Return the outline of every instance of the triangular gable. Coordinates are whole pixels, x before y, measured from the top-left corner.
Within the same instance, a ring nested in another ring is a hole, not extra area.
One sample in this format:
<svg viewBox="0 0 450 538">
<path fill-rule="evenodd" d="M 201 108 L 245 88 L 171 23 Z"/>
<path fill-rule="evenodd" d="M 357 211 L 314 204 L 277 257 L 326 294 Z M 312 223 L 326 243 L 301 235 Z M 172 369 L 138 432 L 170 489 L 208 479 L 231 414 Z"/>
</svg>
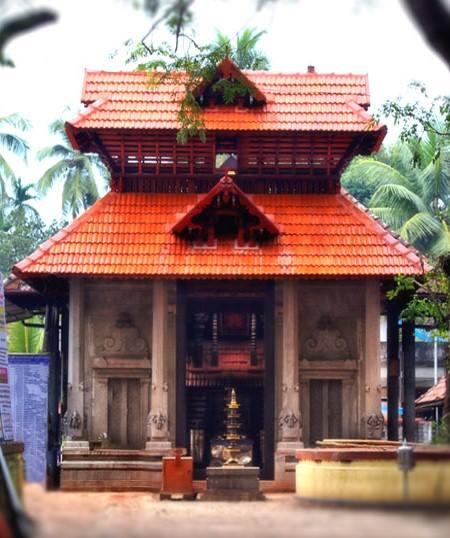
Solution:
<svg viewBox="0 0 450 538">
<path fill-rule="evenodd" d="M 202 97 L 207 91 L 211 89 L 213 85 L 221 79 L 229 80 L 234 79 L 238 81 L 247 88 L 254 101 L 254 104 L 261 105 L 265 104 L 267 101 L 266 97 L 253 81 L 250 80 L 236 65 L 231 59 L 226 58 L 218 64 L 214 73 L 210 80 L 203 81 L 193 92 L 194 96 L 202 103 Z"/>
<path fill-rule="evenodd" d="M 245 243 L 254 243 L 279 235 L 279 229 L 272 221 L 235 183 L 231 176 L 233 172 L 227 172 L 210 191 L 199 200 L 172 228 L 172 232 L 190 239 L 202 239 L 210 244 L 216 239 L 215 228 L 220 217 L 224 216 L 233 218 L 237 223 L 237 238 L 239 246 Z"/>
</svg>

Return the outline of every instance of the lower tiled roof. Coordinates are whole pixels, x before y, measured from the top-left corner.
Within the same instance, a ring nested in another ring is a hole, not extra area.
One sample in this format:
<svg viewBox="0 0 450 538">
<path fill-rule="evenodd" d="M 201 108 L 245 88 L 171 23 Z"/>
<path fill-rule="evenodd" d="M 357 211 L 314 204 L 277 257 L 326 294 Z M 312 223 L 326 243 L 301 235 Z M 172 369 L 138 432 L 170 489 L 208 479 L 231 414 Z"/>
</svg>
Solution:
<svg viewBox="0 0 450 538">
<path fill-rule="evenodd" d="M 84 214 L 41 246 L 37 251 L 17 264 L 13 270 L 16 275 L 27 278 L 49 275 L 63 276 L 76 275 L 85 276 L 148 277 L 231 278 L 376 276 L 391 276 L 399 273 L 418 274 L 423 272 L 423 264 L 417 253 L 394 236 L 345 193 L 328 195 L 251 195 L 252 200 L 279 228 L 280 234 L 269 243 L 256 247 L 238 247 L 234 241 L 219 240 L 214 247 L 197 247 L 172 233 L 171 228 L 203 195 L 192 194 L 142 193 L 120 193 L 110 192 Z"/>
</svg>

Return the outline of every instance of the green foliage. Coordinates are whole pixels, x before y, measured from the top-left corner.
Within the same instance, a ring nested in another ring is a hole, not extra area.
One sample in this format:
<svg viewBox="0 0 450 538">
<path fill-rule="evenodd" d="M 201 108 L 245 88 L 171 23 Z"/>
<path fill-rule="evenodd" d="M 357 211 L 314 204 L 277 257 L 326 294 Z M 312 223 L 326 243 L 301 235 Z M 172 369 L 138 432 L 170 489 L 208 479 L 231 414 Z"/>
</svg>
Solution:
<svg viewBox="0 0 450 538">
<path fill-rule="evenodd" d="M 205 128 L 201 106 L 196 98 L 195 91 L 201 84 L 212 84 L 212 92 L 225 104 L 234 104 L 237 98 L 252 95 L 252 89 L 239 81 L 222 78 L 215 81 L 216 68 L 219 63 L 226 58 L 231 58 L 239 68 L 248 69 L 267 69 L 269 64 L 265 55 L 256 49 L 256 45 L 264 32 L 258 32 L 254 29 L 248 29 L 236 37 L 236 46 L 232 45 L 231 39 L 218 32 L 215 43 L 207 45 L 199 45 L 191 38 L 183 34 L 181 36 L 189 42 L 188 53 L 178 54 L 178 39 L 174 47 L 166 42 L 158 46 L 147 45 L 144 40 L 135 45 L 131 42 L 126 43 L 129 48 L 128 63 L 135 64 L 137 69 L 149 73 L 149 84 L 154 85 L 165 83 L 174 83 L 182 85 L 183 89 L 178 116 L 180 128 L 176 139 L 181 143 L 185 143 L 190 137 L 198 135 L 201 139 L 205 141 Z"/>
<path fill-rule="evenodd" d="M 232 44 L 232 39 L 224 34 L 218 31 L 216 37 L 216 41 L 209 47 L 214 51 L 218 51 L 225 57 L 230 58 L 240 69 L 257 70 L 268 70 L 270 66 L 267 56 L 261 51 L 257 49 L 258 43 L 266 32 L 264 31 L 258 31 L 254 28 L 247 28 L 242 33 L 237 35 L 235 45 Z"/>
<path fill-rule="evenodd" d="M 66 223 L 61 223 L 53 222 L 50 226 L 46 226 L 40 217 L 34 213 L 23 215 L 14 211 L 6 216 L 0 229 L 0 271 L 3 275 L 7 276 L 10 272 L 13 265 L 33 252 L 42 243 L 57 232 Z"/>
<path fill-rule="evenodd" d="M 438 422 L 433 424 L 434 428 L 434 431 L 432 439 L 432 444 L 450 444 L 450 422 L 444 418 Z"/>
<path fill-rule="evenodd" d="M 406 320 L 411 321 L 415 320 L 420 323 L 428 325 L 435 330 L 435 334 L 446 337 L 448 333 L 448 321 L 450 312 L 448 300 L 449 288 L 449 280 L 437 264 L 435 269 L 427 274 L 419 281 L 415 277 L 403 275 L 397 275 L 395 278 L 395 287 L 391 290 L 387 292 L 387 299 L 392 300 L 397 298 L 411 297 L 401 313 L 401 317 Z"/>
<path fill-rule="evenodd" d="M 364 157 L 357 156 L 352 161 L 341 176 L 341 183 L 344 188 L 361 203 L 365 206 L 368 207 L 370 201 L 373 195 L 381 183 L 373 178 L 367 178 L 359 172 L 360 166 L 359 168 L 360 161 L 366 162 Z"/>
<path fill-rule="evenodd" d="M 354 159 L 343 176 L 342 183 L 357 197 L 404 239 L 429 256 L 437 257 L 449 251 L 450 237 L 448 229 L 448 205 L 450 194 L 450 148 L 445 139 L 434 131 L 426 132 L 421 140 L 415 139 L 408 142 L 399 142 L 374 157 L 359 157 Z"/>
<path fill-rule="evenodd" d="M 29 148 L 27 142 L 19 135 L 30 127 L 30 123 L 18 114 L 11 114 L 7 116 L 0 117 L 0 149 L 25 159 Z M 6 156 L 0 151 L 0 205 L 4 200 L 8 184 L 15 176 Z"/>
<path fill-rule="evenodd" d="M 42 352 L 44 344 L 44 329 L 36 326 L 30 326 L 27 324 L 39 325 L 43 324 L 43 318 L 40 316 L 34 316 L 26 321 L 25 324 L 20 321 L 11 323 L 7 325 L 8 333 L 8 353 L 38 353 Z"/>
<path fill-rule="evenodd" d="M 44 173 L 37 183 L 37 190 L 42 195 L 47 194 L 57 182 L 63 181 L 62 207 L 64 214 L 69 215 L 73 218 L 94 203 L 99 197 L 99 193 L 96 180 L 97 175 L 104 181 L 105 185 L 109 185 L 109 171 L 97 154 L 81 152 L 73 149 L 65 131 L 63 120 L 59 119 L 51 124 L 50 133 L 57 135 L 60 140 L 57 144 L 40 150 L 37 154 L 38 160 L 51 159 L 55 161 Z"/>
</svg>

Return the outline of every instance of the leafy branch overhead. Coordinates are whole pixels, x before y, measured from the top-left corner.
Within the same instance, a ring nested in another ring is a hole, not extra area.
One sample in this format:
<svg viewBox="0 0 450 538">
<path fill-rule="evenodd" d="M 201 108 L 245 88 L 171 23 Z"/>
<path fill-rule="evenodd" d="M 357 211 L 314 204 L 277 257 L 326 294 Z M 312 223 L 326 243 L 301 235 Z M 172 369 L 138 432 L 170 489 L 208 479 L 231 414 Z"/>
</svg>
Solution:
<svg viewBox="0 0 450 538">
<path fill-rule="evenodd" d="M 130 49 L 128 63 L 134 63 L 137 69 L 148 72 L 150 84 L 155 85 L 167 83 L 173 83 L 175 88 L 178 84 L 183 88 L 178 115 L 180 127 L 177 137 L 179 142 L 185 143 L 189 137 L 199 135 L 201 139 L 205 140 L 205 128 L 202 105 L 203 96 L 197 94 L 197 88 L 209 86 L 210 92 L 217 102 L 227 105 L 236 103 L 239 98 L 254 97 L 254 92 L 251 87 L 232 76 L 217 76 L 217 66 L 228 57 L 239 69 L 266 70 L 270 67 L 267 57 L 257 49 L 257 45 L 264 32 L 250 28 L 237 35 L 235 43 L 228 37 L 218 32 L 214 43 L 200 46 L 193 38 L 183 34 L 178 35 L 188 43 L 188 51 L 181 55 L 178 51 L 178 38 L 173 46 L 166 42 L 157 46 L 145 43 L 145 38 L 135 46 L 128 41 Z"/>
</svg>

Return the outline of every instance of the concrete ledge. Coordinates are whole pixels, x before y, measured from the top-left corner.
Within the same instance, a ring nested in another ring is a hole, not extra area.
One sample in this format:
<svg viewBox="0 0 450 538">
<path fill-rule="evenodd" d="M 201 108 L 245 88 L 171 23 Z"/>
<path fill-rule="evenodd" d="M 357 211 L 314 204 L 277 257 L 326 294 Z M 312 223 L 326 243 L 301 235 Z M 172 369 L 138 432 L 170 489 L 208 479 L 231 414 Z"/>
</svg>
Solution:
<svg viewBox="0 0 450 538">
<path fill-rule="evenodd" d="M 298 463 L 296 469 L 296 494 L 299 499 L 332 502 L 384 504 L 397 504 L 406 502 L 410 505 L 450 505 L 450 462 L 433 459 L 417 461 L 414 469 L 409 474 L 409 495 L 405 499 L 403 485 L 403 474 L 398 468 L 397 461 L 391 458 L 385 459 L 372 455 L 372 459 L 354 459 L 337 461 L 325 458 L 301 459 Z"/>
</svg>

